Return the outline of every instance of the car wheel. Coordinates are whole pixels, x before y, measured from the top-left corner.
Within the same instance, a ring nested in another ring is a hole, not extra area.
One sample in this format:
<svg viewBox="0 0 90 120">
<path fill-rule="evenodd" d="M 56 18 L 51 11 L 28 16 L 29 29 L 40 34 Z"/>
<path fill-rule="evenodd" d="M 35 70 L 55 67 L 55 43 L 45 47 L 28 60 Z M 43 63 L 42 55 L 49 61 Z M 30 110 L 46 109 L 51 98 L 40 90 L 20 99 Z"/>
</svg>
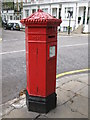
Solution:
<svg viewBox="0 0 90 120">
<path fill-rule="evenodd" d="M 3 29 L 6 30 L 6 27 L 4 25 Z"/>
<path fill-rule="evenodd" d="M 11 27 L 11 30 L 13 30 L 13 27 Z"/>
</svg>

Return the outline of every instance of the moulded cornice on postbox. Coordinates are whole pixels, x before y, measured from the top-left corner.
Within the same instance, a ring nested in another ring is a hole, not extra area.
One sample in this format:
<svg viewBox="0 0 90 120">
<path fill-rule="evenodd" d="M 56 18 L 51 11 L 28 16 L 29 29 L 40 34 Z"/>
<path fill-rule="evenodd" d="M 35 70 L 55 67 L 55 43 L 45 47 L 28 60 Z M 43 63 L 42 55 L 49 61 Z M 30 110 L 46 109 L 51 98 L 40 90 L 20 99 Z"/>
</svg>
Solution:
<svg viewBox="0 0 90 120">
<path fill-rule="evenodd" d="M 62 20 L 60 19 L 55 18 L 49 14 L 44 12 L 40 9 L 39 8 L 38 12 L 33 13 L 33 14 L 26 18 L 21 20 L 20 22 L 24 25 L 27 26 L 41 26 L 39 27 L 46 26 L 59 26 L 61 24 Z"/>
</svg>

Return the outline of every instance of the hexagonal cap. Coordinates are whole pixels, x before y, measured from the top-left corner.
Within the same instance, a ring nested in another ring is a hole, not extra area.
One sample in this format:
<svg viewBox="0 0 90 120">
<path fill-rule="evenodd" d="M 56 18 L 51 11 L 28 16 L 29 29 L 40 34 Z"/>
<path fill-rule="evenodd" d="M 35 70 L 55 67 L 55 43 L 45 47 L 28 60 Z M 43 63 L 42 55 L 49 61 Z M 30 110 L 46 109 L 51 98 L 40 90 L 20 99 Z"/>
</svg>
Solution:
<svg viewBox="0 0 90 120">
<path fill-rule="evenodd" d="M 44 12 L 40 9 L 39 8 L 38 12 L 33 13 L 32 15 L 26 18 L 21 20 L 20 22 L 25 25 L 28 26 L 32 26 L 35 25 L 33 26 L 42 25 L 46 26 L 44 25 L 49 26 L 59 26 L 62 21 L 63 20 L 55 18 L 49 14 Z"/>
</svg>

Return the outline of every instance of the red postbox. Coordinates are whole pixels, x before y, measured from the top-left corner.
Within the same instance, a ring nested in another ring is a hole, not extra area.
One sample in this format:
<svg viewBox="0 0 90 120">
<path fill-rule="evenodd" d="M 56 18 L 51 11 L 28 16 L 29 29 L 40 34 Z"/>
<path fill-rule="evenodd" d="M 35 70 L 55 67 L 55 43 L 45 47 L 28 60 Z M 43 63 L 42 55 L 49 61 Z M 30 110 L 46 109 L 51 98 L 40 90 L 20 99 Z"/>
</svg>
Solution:
<svg viewBox="0 0 90 120">
<path fill-rule="evenodd" d="M 41 10 L 39 8 L 38 12 L 37 12 L 33 14 L 29 17 L 21 20 L 21 23 L 25 25 L 26 44 L 26 64 L 27 80 L 27 84 L 26 99 L 26 103 L 29 111 L 34 111 L 42 113 L 46 113 L 50 110 L 56 107 L 57 97 L 55 90 L 56 92 L 56 69 L 57 51 L 57 26 L 59 26 L 61 22 L 61 20 L 53 17 L 49 14 L 45 13 Z"/>
</svg>

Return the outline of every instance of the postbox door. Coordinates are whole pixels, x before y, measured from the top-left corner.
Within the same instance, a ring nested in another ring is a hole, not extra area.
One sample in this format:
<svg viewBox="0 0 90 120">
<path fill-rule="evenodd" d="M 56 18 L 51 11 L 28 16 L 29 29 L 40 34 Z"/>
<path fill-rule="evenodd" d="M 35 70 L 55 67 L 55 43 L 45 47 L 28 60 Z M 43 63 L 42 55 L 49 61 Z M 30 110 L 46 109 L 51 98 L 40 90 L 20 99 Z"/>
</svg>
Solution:
<svg viewBox="0 0 90 120">
<path fill-rule="evenodd" d="M 45 46 L 47 46 L 42 44 L 36 43 L 29 43 L 29 48 L 28 46 L 29 50 L 29 58 L 28 56 L 29 62 L 29 81 L 27 86 L 29 86 L 29 93 L 30 95 L 41 96 L 45 96 L 45 90 L 46 92 L 45 87 L 45 78 L 46 74 L 45 71 L 46 73 L 45 67 L 46 67 L 45 63 L 46 65 L 46 60 L 44 52 L 45 52 Z"/>
<path fill-rule="evenodd" d="M 30 95 L 31 94 L 35 94 L 36 92 L 37 83 L 36 85 L 37 81 L 36 77 L 37 75 L 37 68 L 36 70 L 37 64 L 37 51 L 36 53 L 37 48 L 36 44 L 32 43 L 34 44 L 30 43 L 28 45 L 28 51 L 29 49 L 28 55 L 29 53 L 28 58 L 28 63 L 29 69 L 28 67 L 29 71 L 29 80 L 28 84 L 30 85 L 26 85 L 30 87 L 28 88 L 29 90 Z"/>
</svg>

